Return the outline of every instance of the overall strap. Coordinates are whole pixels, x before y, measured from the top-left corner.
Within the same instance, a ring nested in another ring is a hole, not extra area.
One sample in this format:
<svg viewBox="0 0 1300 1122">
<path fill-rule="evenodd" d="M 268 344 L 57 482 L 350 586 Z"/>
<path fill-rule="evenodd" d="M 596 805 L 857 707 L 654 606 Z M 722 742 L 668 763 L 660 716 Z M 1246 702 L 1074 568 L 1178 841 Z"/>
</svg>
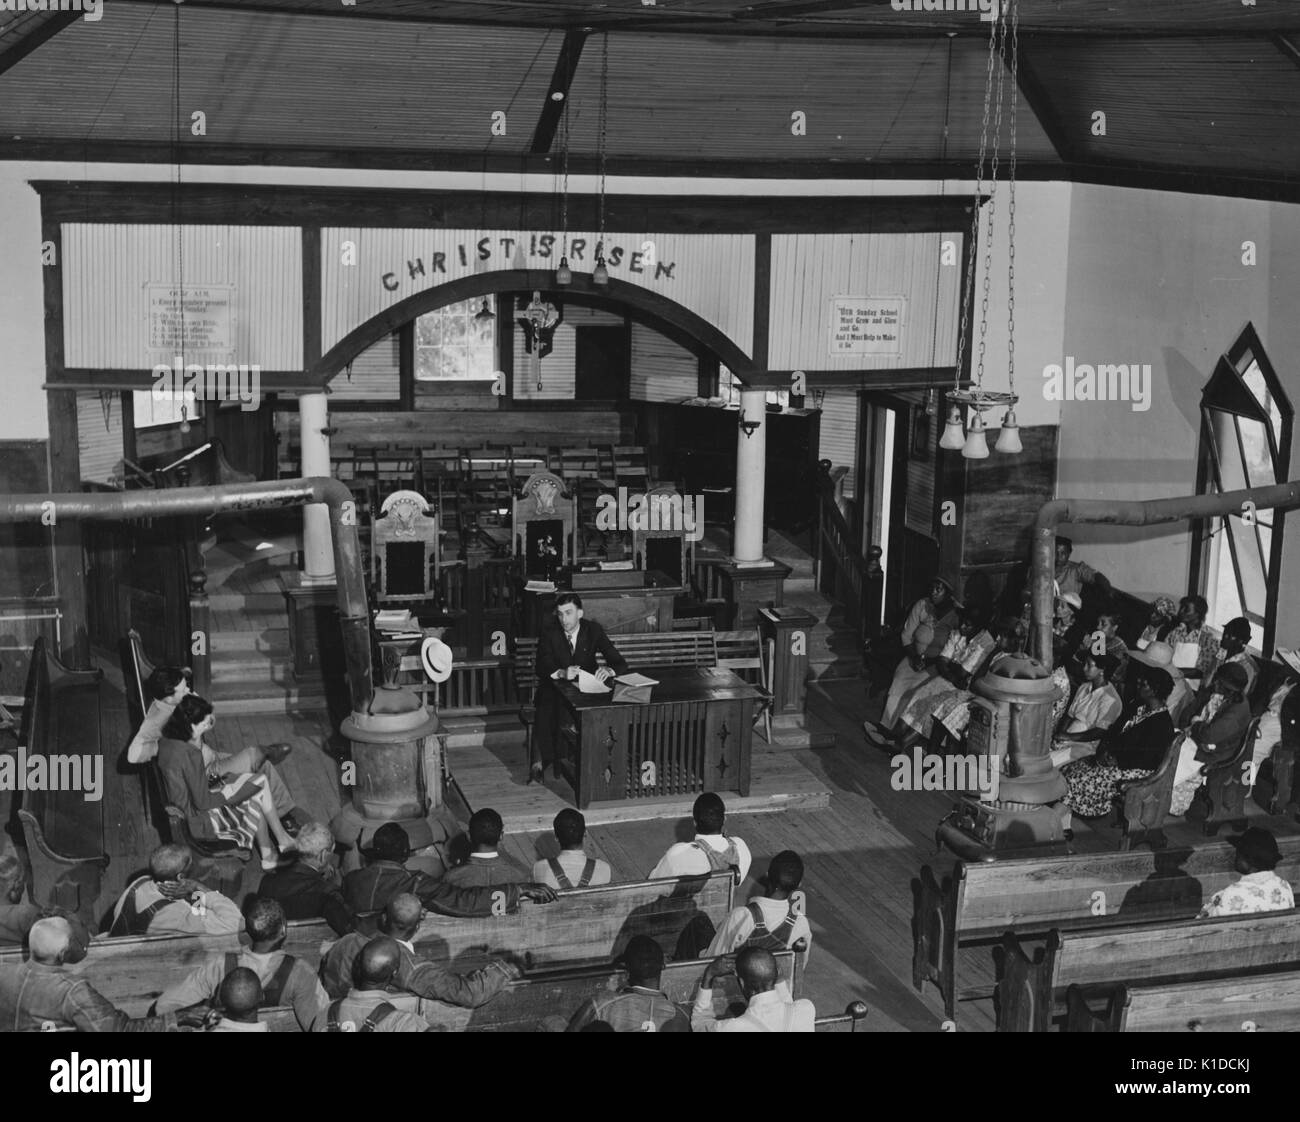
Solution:
<svg viewBox="0 0 1300 1122">
<path fill-rule="evenodd" d="M 264 987 L 261 1005 L 265 1007 L 276 1006 L 282 1004 L 281 998 L 296 964 L 296 959 L 286 953 L 272 976 Z"/>
<path fill-rule="evenodd" d="M 397 1011 L 393 1005 L 387 1002 L 382 1002 L 373 1009 L 366 1017 L 358 1031 L 365 1032 L 373 1032 L 384 1020 Z"/>
<path fill-rule="evenodd" d="M 548 859 L 548 865 L 560 889 L 568 890 L 574 887 L 557 858 L 553 857 Z"/>
<path fill-rule="evenodd" d="M 589 886 L 596 870 L 596 859 L 588 857 L 583 868 L 578 885 L 579 888 L 584 888 Z"/>
<path fill-rule="evenodd" d="M 756 901 L 749 901 L 746 907 L 754 922 L 754 927 L 749 939 L 762 938 L 769 935 L 761 907 Z"/>
<path fill-rule="evenodd" d="M 344 999 L 338 999 L 330 1004 L 327 1011 L 328 1023 L 328 1031 L 333 1032 L 341 1031 L 341 1027 L 338 1018 L 338 1014 Z"/>
<path fill-rule="evenodd" d="M 128 889 L 122 909 L 110 930 L 110 936 L 145 934 L 154 915 L 172 901 L 163 896 L 143 910 L 137 908 L 136 899 L 139 889 L 147 883 L 151 883 L 152 879 L 149 875 L 137 879 Z"/>
</svg>

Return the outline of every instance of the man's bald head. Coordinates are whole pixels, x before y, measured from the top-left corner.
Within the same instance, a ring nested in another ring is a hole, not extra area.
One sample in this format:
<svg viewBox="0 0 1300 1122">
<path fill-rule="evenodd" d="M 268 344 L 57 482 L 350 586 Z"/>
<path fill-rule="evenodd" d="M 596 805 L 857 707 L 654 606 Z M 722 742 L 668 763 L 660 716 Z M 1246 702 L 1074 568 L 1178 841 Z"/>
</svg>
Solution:
<svg viewBox="0 0 1300 1122">
<path fill-rule="evenodd" d="M 417 931 L 423 912 L 423 905 L 418 897 L 410 893 L 403 893 L 391 898 L 384 911 L 383 925 L 387 933 L 396 939 L 409 941 Z"/>
<path fill-rule="evenodd" d="M 743 989 L 747 996 L 768 991 L 774 988 L 777 978 L 777 970 L 775 958 L 769 951 L 758 947 L 746 947 L 739 952 L 736 961 L 736 973 Z"/>
<path fill-rule="evenodd" d="M 33 960 L 48 965 L 57 965 L 64 962 L 72 943 L 72 929 L 70 923 L 62 917 L 48 917 L 39 920 L 31 927 L 28 937 L 28 944 Z"/>
<path fill-rule="evenodd" d="M 358 988 L 364 990 L 384 988 L 392 979 L 400 962 L 400 948 L 393 938 L 382 936 L 366 944 L 358 955 L 354 969 L 354 980 Z"/>
<path fill-rule="evenodd" d="M 192 861 L 192 854 L 188 846 L 180 844 L 164 844 L 155 849 L 150 855 L 149 866 L 151 875 L 155 881 L 172 881 L 180 879 L 188 870 Z"/>
<path fill-rule="evenodd" d="M 263 998 L 263 990 L 259 979 L 255 972 L 245 967 L 238 967 L 226 975 L 219 988 L 218 1001 L 226 1016 L 233 1020 L 255 1021 L 257 1012 Z"/>
</svg>

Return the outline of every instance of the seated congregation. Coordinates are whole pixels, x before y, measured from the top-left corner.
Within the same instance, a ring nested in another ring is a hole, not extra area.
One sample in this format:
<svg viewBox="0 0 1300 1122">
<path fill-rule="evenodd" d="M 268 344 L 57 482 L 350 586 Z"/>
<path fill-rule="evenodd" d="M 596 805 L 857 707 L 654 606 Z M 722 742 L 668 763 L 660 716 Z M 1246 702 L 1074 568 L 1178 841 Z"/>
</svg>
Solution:
<svg viewBox="0 0 1300 1122">
<path fill-rule="evenodd" d="M 217 756 L 203 742 L 213 714 L 171 671 L 158 671 L 150 717 L 129 749 L 136 762 L 157 758 L 169 796 L 185 811 L 190 837 L 258 847 L 263 868 L 260 884 L 240 903 L 203 882 L 202 861 L 190 845 L 173 840 L 151 853 L 148 871 L 130 882 L 95 935 L 78 914 L 26 902 L 23 867 L 11 858 L 0 866 L 0 1031 L 455 1031 L 505 1028 L 529 1031 L 802 1031 L 850 1029 L 867 1011 L 858 1002 L 845 1017 L 821 1019 L 798 991 L 812 939 L 802 890 L 803 862 L 789 850 L 771 858 L 758 895 L 742 905 L 732 899 L 753 858 L 744 841 L 725 833 L 725 806 L 717 794 L 705 793 L 694 802 L 694 840 L 670 844 L 644 881 L 617 883 L 607 862 L 587 855 L 583 814 L 566 808 L 553 821 L 558 856 L 539 859 L 532 871 L 516 867 L 501 851 L 502 817 L 489 807 L 474 812 L 468 824 L 469 854 L 435 876 L 412 859 L 409 837 L 397 822 L 377 829 L 355 868 L 339 871 L 331 829 L 296 809 L 275 768 L 284 753 L 251 749 L 232 757 Z"/>
</svg>

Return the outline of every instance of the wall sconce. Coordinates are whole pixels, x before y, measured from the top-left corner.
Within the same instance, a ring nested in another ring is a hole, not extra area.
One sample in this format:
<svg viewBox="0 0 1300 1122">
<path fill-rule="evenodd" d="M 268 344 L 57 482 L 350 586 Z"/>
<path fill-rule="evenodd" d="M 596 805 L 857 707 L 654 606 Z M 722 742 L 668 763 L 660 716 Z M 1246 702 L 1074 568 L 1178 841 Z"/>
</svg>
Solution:
<svg viewBox="0 0 1300 1122">
<path fill-rule="evenodd" d="M 751 437 L 761 426 L 762 421 L 750 419 L 745 419 L 742 417 L 739 421 L 739 426 L 747 438 Z"/>
</svg>

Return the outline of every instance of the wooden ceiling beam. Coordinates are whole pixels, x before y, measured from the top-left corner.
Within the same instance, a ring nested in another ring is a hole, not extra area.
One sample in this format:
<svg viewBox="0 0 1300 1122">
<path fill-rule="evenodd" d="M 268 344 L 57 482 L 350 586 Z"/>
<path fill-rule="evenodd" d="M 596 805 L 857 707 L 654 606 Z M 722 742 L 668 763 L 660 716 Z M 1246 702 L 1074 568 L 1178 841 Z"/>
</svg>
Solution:
<svg viewBox="0 0 1300 1122">
<path fill-rule="evenodd" d="M 19 62 L 27 57 L 82 16 L 80 11 L 62 11 L 49 14 L 34 30 L 17 39 L 12 45 L 0 51 L 0 76 Z"/>
<path fill-rule="evenodd" d="M 1022 43 L 1017 52 L 1017 83 L 1021 94 L 1032 111 L 1059 158 L 1064 162 L 1072 163 L 1080 161 L 1081 152 L 1057 115 L 1050 98 L 1038 72 Z"/>
<path fill-rule="evenodd" d="M 530 147 L 530 152 L 534 155 L 549 153 L 569 98 L 570 87 L 579 63 L 588 32 L 584 30 L 569 30 L 565 36 Z"/>
</svg>

